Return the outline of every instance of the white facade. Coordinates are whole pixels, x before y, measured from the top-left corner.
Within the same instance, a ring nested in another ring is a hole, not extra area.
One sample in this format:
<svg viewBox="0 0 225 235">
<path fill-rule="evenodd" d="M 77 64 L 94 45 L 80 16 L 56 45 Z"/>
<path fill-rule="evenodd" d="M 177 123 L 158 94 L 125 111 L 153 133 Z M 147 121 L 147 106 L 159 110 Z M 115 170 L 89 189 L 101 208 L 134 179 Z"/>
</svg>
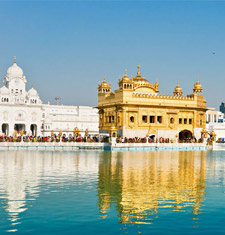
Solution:
<svg viewBox="0 0 225 235">
<path fill-rule="evenodd" d="M 9 136 L 13 136 L 15 130 L 24 130 L 27 135 L 44 136 L 50 136 L 52 131 L 57 134 L 61 131 L 67 136 L 73 133 L 75 126 L 79 129 L 81 135 L 84 135 L 86 128 L 89 134 L 98 134 L 99 131 L 98 126 L 98 110 L 95 108 L 87 106 L 70 106 L 58 105 L 42 104 L 42 102 L 37 91 L 33 87 L 26 92 L 26 83 L 27 81 L 22 69 L 16 64 L 16 60 L 14 60 L 14 64 L 9 68 L 3 81 L 4 85 L 0 90 L 0 135 L 5 134 Z"/>
<path fill-rule="evenodd" d="M 224 114 L 221 112 L 214 109 L 211 109 L 206 112 L 206 128 L 209 134 L 210 133 L 213 131 L 214 131 L 216 135 L 216 139 L 223 138 L 225 138 L 225 127 Z"/>
</svg>

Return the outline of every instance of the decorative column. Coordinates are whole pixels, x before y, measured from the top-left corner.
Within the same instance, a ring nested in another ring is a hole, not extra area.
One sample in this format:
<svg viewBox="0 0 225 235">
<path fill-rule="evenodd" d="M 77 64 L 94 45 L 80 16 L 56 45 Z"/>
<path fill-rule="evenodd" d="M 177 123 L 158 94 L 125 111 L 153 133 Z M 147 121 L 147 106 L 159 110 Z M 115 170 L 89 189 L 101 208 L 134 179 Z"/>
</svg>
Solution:
<svg viewBox="0 0 225 235">
<path fill-rule="evenodd" d="M 23 140 L 24 130 L 21 130 L 20 132 L 21 138 L 21 142 L 23 142 Z"/>
<path fill-rule="evenodd" d="M 208 133 L 206 129 L 204 127 L 201 132 L 201 139 L 202 139 L 204 144 L 207 144 Z"/>
<path fill-rule="evenodd" d="M 114 126 L 113 125 L 110 129 L 110 139 L 111 145 L 116 145 L 117 131 L 116 127 Z"/>
</svg>

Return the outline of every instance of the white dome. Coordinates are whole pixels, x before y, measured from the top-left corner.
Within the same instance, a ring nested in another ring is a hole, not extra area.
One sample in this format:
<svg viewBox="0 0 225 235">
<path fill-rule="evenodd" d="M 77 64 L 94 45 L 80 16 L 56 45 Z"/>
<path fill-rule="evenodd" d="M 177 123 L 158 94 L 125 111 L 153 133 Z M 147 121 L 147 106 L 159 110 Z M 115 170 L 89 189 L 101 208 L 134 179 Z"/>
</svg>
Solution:
<svg viewBox="0 0 225 235">
<path fill-rule="evenodd" d="M 9 89 L 7 87 L 3 86 L 4 87 L 0 88 L 0 94 L 3 95 L 9 95 L 10 93 Z"/>
<path fill-rule="evenodd" d="M 15 61 L 14 64 L 10 67 L 8 68 L 7 73 L 8 76 L 17 77 L 23 77 L 23 71 L 16 63 Z"/>
<path fill-rule="evenodd" d="M 32 87 L 28 92 L 28 95 L 31 96 L 38 96 L 38 94 L 36 90 Z"/>
</svg>

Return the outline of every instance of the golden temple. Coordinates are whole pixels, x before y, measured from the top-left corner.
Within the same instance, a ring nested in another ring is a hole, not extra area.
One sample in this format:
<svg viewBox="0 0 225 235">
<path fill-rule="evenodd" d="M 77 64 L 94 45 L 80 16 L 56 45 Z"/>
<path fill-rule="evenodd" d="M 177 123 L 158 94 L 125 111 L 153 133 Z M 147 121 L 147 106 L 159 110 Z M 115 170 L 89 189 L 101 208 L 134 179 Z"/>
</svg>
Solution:
<svg viewBox="0 0 225 235">
<path fill-rule="evenodd" d="M 141 76 L 140 66 L 138 66 L 137 76 L 129 78 L 126 69 L 123 78 L 119 78 L 118 89 L 112 92 L 111 87 L 111 83 L 107 83 L 105 76 L 104 81 L 98 85 L 98 98 L 99 120 L 99 125 L 100 133 L 107 133 L 114 137 L 142 137 L 151 136 L 175 139 L 177 135 L 181 139 L 193 137 L 198 139 L 201 138 L 201 131 L 206 125 L 206 101 L 203 95 L 203 90 L 199 80 L 194 84 L 193 93 L 188 95 L 184 96 L 181 88 L 178 83 L 174 90 L 173 95 L 163 95 L 159 94 L 159 84 L 158 82 L 151 84 L 148 80 Z"/>
</svg>

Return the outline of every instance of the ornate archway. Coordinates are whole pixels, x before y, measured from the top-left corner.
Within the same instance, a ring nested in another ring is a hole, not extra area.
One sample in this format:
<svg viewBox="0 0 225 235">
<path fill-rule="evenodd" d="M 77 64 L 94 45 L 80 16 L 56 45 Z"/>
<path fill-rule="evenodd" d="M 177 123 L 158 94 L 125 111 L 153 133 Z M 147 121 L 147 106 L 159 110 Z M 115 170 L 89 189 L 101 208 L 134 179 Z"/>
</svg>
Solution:
<svg viewBox="0 0 225 235">
<path fill-rule="evenodd" d="M 183 131 L 179 132 L 179 138 L 180 140 L 184 140 L 191 139 L 193 136 L 192 132 L 188 130 L 181 130 Z"/>
</svg>

